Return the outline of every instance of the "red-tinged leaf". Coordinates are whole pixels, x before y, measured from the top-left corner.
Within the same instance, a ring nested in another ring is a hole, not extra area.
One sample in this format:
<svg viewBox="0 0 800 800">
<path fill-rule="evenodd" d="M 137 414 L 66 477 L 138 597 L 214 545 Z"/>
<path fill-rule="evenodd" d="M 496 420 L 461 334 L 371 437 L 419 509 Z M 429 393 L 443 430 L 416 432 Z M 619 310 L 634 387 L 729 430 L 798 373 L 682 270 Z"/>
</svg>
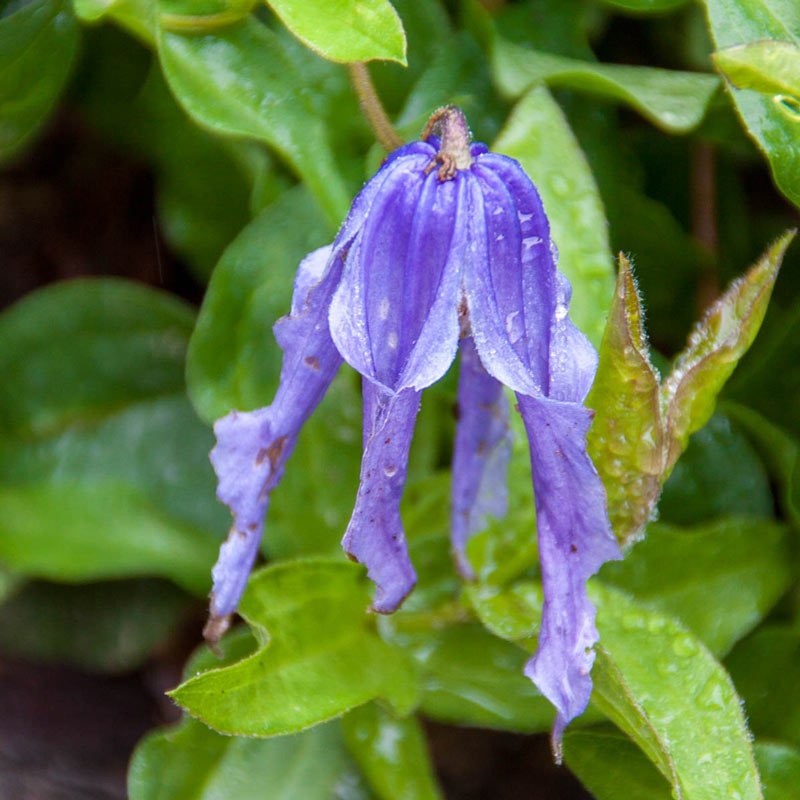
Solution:
<svg viewBox="0 0 800 800">
<path fill-rule="evenodd" d="M 660 494 L 662 469 L 663 427 L 659 403 L 659 376 L 649 361 L 649 350 L 642 322 L 642 308 L 629 261 L 620 253 L 620 266 L 615 294 L 600 350 L 600 361 L 596 378 L 586 404 L 597 412 L 588 438 L 590 454 L 605 484 L 613 530 L 622 543 L 634 541 L 642 535 Z"/>
</svg>

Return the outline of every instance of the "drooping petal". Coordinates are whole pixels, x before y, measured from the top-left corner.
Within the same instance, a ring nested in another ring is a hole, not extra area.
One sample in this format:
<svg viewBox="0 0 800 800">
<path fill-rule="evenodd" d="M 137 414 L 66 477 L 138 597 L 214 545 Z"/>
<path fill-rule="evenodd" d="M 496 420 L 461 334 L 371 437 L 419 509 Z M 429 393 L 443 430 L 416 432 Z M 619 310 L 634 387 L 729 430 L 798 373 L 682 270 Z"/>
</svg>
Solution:
<svg viewBox="0 0 800 800">
<path fill-rule="evenodd" d="M 586 452 L 586 434 L 593 414 L 581 405 L 518 395 L 519 405 L 530 444 L 537 519 L 537 530 L 544 595 L 544 603 L 538 649 L 526 666 L 525 672 L 558 710 L 552 736 L 554 754 L 559 758 L 564 727 L 587 707 L 592 688 L 590 672 L 594 659 L 593 647 L 598 638 L 595 622 L 595 610 L 587 595 L 586 582 L 606 561 L 621 558 L 621 553 L 609 525 L 604 488 Z"/>
<path fill-rule="evenodd" d="M 483 529 L 489 517 L 502 518 L 506 514 L 508 502 L 506 479 L 511 452 L 508 403 L 502 385 L 487 373 L 480 361 L 471 336 L 461 341 L 457 423 L 452 469 L 453 473 L 451 531 L 452 548 L 458 568 L 463 577 L 470 579 L 476 577 L 466 557 L 465 548 L 469 537 Z"/>
<path fill-rule="evenodd" d="M 369 578 L 377 585 L 373 609 L 381 613 L 392 613 L 415 586 L 416 575 L 410 561 L 399 509 L 407 473 L 408 454 L 420 401 L 420 393 L 410 389 L 391 395 L 365 379 L 363 385 L 365 412 L 364 426 L 365 440 L 359 487 L 355 508 L 342 541 L 342 546 L 350 557 L 367 566 Z"/>
<path fill-rule="evenodd" d="M 418 142 L 428 150 L 394 158 L 374 180 L 381 179 L 381 187 L 372 194 L 372 205 L 361 228 L 350 246 L 341 284 L 331 305 L 330 320 L 332 336 L 344 359 L 365 377 L 391 393 L 407 388 L 422 389 L 442 376 L 454 359 L 459 335 L 458 306 L 462 265 L 467 231 L 458 211 L 463 208 L 457 197 L 464 191 L 463 180 L 440 181 L 435 171 L 424 174 L 436 153 L 432 147 Z"/>
<path fill-rule="evenodd" d="M 330 300 L 341 275 L 342 262 L 339 253 L 328 246 L 311 253 L 300 265 L 295 283 L 291 313 L 275 323 L 275 335 L 284 353 L 279 387 L 272 405 L 252 412 L 232 412 L 215 423 L 217 443 L 210 456 L 218 478 L 218 498 L 232 510 L 234 523 L 213 570 L 210 629 L 218 639 L 225 628 L 224 619 L 236 609 L 257 553 L 270 493 L 282 476 L 285 464 L 294 448 L 300 428 L 319 403 L 342 361 L 330 337 L 327 319 Z"/>
<path fill-rule="evenodd" d="M 586 452 L 586 434 L 592 413 L 581 405 L 590 387 L 597 363 L 593 347 L 568 319 L 569 283 L 556 267 L 556 253 L 538 192 L 517 162 L 501 155 L 487 154 L 478 159 L 472 170 L 480 190 L 480 212 L 474 215 L 474 235 L 486 258 L 467 261 L 464 278 L 471 327 L 481 359 L 488 372 L 516 391 L 530 445 L 537 518 L 537 530 L 545 598 L 538 651 L 526 667 L 526 673 L 559 710 L 552 736 L 557 755 L 565 725 L 586 708 L 591 691 L 592 648 L 597 639 L 594 609 L 587 597 L 586 580 L 607 560 L 621 557 L 609 525 L 604 488 Z"/>
</svg>

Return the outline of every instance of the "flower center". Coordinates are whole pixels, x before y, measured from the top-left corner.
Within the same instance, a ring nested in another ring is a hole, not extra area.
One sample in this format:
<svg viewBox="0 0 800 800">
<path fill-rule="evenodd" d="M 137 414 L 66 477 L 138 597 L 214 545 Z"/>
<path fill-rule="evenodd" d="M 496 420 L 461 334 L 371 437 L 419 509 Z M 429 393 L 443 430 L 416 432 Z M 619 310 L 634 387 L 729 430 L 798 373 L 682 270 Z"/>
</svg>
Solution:
<svg viewBox="0 0 800 800">
<path fill-rule="evenodd" d="M 430 117 L 421 136 L 425 139 L 434 134 L 440 137 L 440 148 L 437 154 L 424 171 L 427 176 L 437 164 L 441 165 L 438 171 L 440 181 L 450 180 L 454 178 L 458 170 L 468 168 L 473 164 L 473 160 L 470 150 L 471 134 L 464 114 L 458 107 L 450 105 L 437 109 Z"/>
</svg>

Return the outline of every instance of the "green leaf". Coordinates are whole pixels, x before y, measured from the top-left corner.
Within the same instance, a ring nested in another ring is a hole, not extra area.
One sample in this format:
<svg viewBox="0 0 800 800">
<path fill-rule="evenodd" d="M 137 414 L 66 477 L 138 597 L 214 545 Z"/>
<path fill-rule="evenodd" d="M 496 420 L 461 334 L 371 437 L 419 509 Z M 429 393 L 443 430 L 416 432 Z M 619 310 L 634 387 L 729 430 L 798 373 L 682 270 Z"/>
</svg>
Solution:
<svg viewBox="0 0 800 800">
<path fill-rule="evenodd" d="M 170 578 L 188 590 L 200 595 L 207 593 L 210 585 L 210 569 L 215 560 L 218 544 L 192 527 L 166 515 L 142 491 L 126 485 L 109 481 L 94 481 L 85 484 L 65 481 L 57 483 L 0 488 L 0 561 L 27 575 L 56 581 L 75 582 L 130 576 L 150 575 Z"/>
<path fill-rule="evenodd" d="M 686 347 L 676 358 L 671 372 L 661 387 L 662 412 L 665 418 L 668 438 L 665 469 L 667 475 L 687 444 L 690 435 L 704 426 L 713 413 L 717 395 L 756 336 L 764 316 L 785 250 L 794 238 L 794 232 L 789 232 L 776 241 L 763 257 L 741 278 L 737 279 L 708 310 L 692 334 Z"/>
<path fill-rule="evenodd" d="M 647 537 L 637 545 L 626 561 L 606 564 L 601 573 L 603 582 L 631 593 L 643 604 L 661 613 L 676 617 L 704 642 L 713 653 L 723 654 L 763 619 L 790 585 L 792 578 L 786 526 L 767 519 L 725 518 L 716 522 L 692 528 L 680 528 L 657 523 L 650 526 Z"/>
<path fill-rule="evenodd" d="M 764 40 L 723 49 L 711 55 L 716 66 L 734 86 L 740 89 L 751 89 L 772 95 L 785 94 L 795 98 L 800 98 L 800 44 L 787 41 Z"/>
<path fill-rule="evenodd" d="M 760 629 L 737 645 L 726 660 L 726 664 L 744 700 L 750 725 L 754 734 L 759 738 L 782 740 L 800 748 L 800 634 L 796 629 L 781 625 L 773 625 Z"/>
<path fill-rule="evenodd" d="M 0 19 L 0 161 L 7 160 L 17 153 L 34 137 L 51 113 L 69 78 L 78 47 L 78 28 L 69 3 L 64 0 L 31 0 Z"/>
<path fill-rule="evenodd" d="M 341 555 L 340 540 L 350 518 L 357 493 L 362 452 L 361 398 L 357 376 L 345 366 L 329 387 L 323 400 L 304 425 L 287 469 L 270 502 L 263 548 L 268 557 L 273 559 L 315 555 Z"/>
<path fill-rule="evenodd" d="M 124 281 L 105 279 L 56 284 L 29 296 L 0 315 L 0 369 L 7 378 L 0 386 L 0 500 L 4 509 L 0 547 L 4 558 L 35 575 L 65 581 L 150 574 L 172 577 L 185 587 L 204 594 L 208 586 L 207 570 L 227 523 L 224 509 L 214 500 L 213 473 L 206 457 L 212 442 L 210 432 L 197 420 L 183 394 L 183 362 L 192 316 L 189 308 L 167 295 Z"/>
<path fill-rule="evenodd" d="M 311 49 L 328 59 L 341 62 L 361 62 L 376 59 L 392 60 L 406 65 L 406 42 L 401 20 L 388 0 L 339 0 L 333 4 L 325 0 L 267 0 L 268 4 L 292 32 Z"/>
<path fill-rule="evenodd" d="M 83 21 L 92 24 L 108 17 L 128 30 L 141 41 L 151 47 L 155 45 L 157 34 L 158 5 L 157 0 L 72 0 L 76 15 Z"/>
<path fill-rule="evenodd" d="M 797 146 L 798 134 L 798 120 L 796 106 L 774 101 L 773 97 L 752 91 L 730 90 L 734 105 L 748 132 L 768 159 L 774 180 L 780 190 L 796 205 L 800 206 L 800 151 Z M 710 30 L 717 52 L 734 46 L 749 45 L 760 40 L 776 40 L 800 47 L 800 11 L 794 0 L 744 0 L 738 3 L 727 0 L 705 0 Z"/>
<path fill-rule="evenodd" d="M 714 800 L 721 786 L 745 799 L 761 797 L 749 736 L 737 696 L 729 677 L 700 642 L 674 619 L 650 611 L 618 591 L 594 583 L 589 592 L 597 606 L 600 641 L 592 674 L 594 683 L 592 703 L 633 739 L 671 784 L 675 797 L 690 800 Z M 498 635 L 523 644 L 533 651 L 541 613 L 542 591 L 539 583 L 521 582 L 506 590 L 474 589 L 470 596 L 481 621 Z"/>
<path fill-rule="evenodd" d="M 331 228 L 338 227 L 349 206 L 349 194 L 337 168 L 324 119 L 320 117 L 287 49 L 280 39 L 262 23 L 251 17 L 231 27 L 201 36 L 188 36 L 161 30 L 158 39 L 158 52 L 167 82 L 180 103 L 197 123 L 219 134 L 249 137 L 266 143 L 277 151 L 305 182 L 324 211 Z"/>
<path fill-rule="evenodd" d="M 283 193 L 279 200 L 259 214 L 227 248 L 213 274 L 191 339 L 187 360 L 187 381 L 190 397 L 199 414 L 209 422 L 228 413 L 231 409 L 248 410 L 268 404 L 277 388 L 280 373 L 281 353 L 272 333 L 274 322 L 289 311 L 295 272 L 303 256 L 326 242 L 328 234 L 323 218 L 302 187 Z"/>
<path fill-rule="evenodd" d="M 595 63 L 532 50 L 496 37 L 492 54 L 492 69 L 500 90 L 513 99 L 519 97 L 538 84 L 546 83 L 550 86 L 591 93 L 630 105 L 652 123 L 671 133 L 685 133 L 695 128 L 702 121 L 720 81 L 713 75 L 665 70 L 655 68 Z"/>
<path fill-rule="evenodd" d="M 129 671 L 140 667 L 159 645 L 163 645 L 173 635 L 190 602 L 186 595 L 171 584 L 164 581 L 141 579 L 73 586 L 34 582 L 29 583 L 3 605 L 0 615 L 0 646 L 5 653 L 29 660 L 71 664 L 86 670 L 109 672 Z"/>
<path fill-rule="evenodd" d="M 242 800 L 296 800 L 301 797 L 305 800 L 370 800 L 368 794 L 346 751 L 338 725 L 330 723 L 296 735 L 266 740 L 221 736 L 195 720 L 186 719 L 177 726 L 152 733 L 140 742 L 131 760 L 128 776 L 128 793 L 131 800 L 219 800 L 226 797 Z"/>
<path fill-rule="evenodd" d="M 420 710 L 425 716 L 446 723 L 528 733 L 545 732 L 553 726 L 554 709 L 522 672 L 528 656 L 524 650 L 495 636 L 479 624 L 463 624 L 437 630 L 428 630 L 412 635 L 397 634 L 393 641 L 410 650 L 419 665 L 422 687 Z"/>
<path fill-rule="evenodd" d="M 724 516 L 749 515 L 755 517 L 770 518 L 774 517 L 774 495 L 766 465 L 735 420 L 717 411 L 701 430 L 692 435 L 687 449 L 679 460 L 664 487 L 658 508 L 660 520 L 678 525 L 691 525 L 711 521 Z"/>
<path fill-rule="evenodd" d="M 755 752 L 764 787 L 765 800 L 793 800 L 797 792 L 797 788 L 800 783 L 800 750 L 781 743 L 756 741 L 755 746 Z"/>
<path fill-rule="evenodd" d="M 601 200 L 589 166 L 560 108 L 543 86 L 529 92 L 515 107 L 491 149 L 518 160 L 539 190 L 550 221 L 553 238 L 559 250 L 559 267 L 571 281 L 574 290 L 569 314 L 575 323 L 596 345 L 601 338 L 605 317 L 613 292 L 612 270 L 606 222 Z"/>
<path fill-rule="evenodd" d="M 674 10 L 687 4 L 688 0 L 602 0 L 603 3 L 612 7 L 626 10 L 638 13 L 662 13 Z"/>
<path fill-rule="evenodd" d="M 273 164 L 265 149 L 252 142 L 236 142 L 215 136 L 197 126 L 177 104 L 165 83 L 158 63 L 126 34 L 111 26 L 104 26 L 92 36 L 87 54 L 80 98 L 82 111 L 107 140 L 121 146 L 139 159 L 144 158 L 155 172 L 160 227 L 171 249 L 188 261 L 194 272 L 205 282 L 224 249 L 251 218 L 250 199 L 259 181 L 268 184 Z M 259 151 L 255 158 L 246 158 L 254 149 Z M 141 77 L 135 72 L 146 70 L 149 62 L 149 70 Z M 128 124 L 133 117 L 137 125 Z"/>
<path fill-rule="evenodd" d="M 717 798 L 722 787 L 728 796 L 738 796 L 745 800 L 762 796 L 748 731 L 738 697 L 729 676 L 699 641 L 673 619 L 646 610 L 620 593 L 595 587 L 598 604 L 598 626 L 601 641 L 593 671 L 594 689 L 593 702 L 636 742 L 671 784 L 675 797 L 696 800 Z"/>
<path fill-rule="evenodd" d="M 435 779 L 422 727 L 416 717 L 410 716 L 400 719 L 383 710 L 375 703 L 369 703 L 352 711 L 342 719 L 342 728 L 347 748 L 360 768 L 370 786 L 380 800 L 439 800 L 442 796 Z"/>
<path fill-rule="evenodd" d="M 344 561 L 311 560 L 279 563 L 252 576 L 238 611 L 252 627 L 260 648 L 252 655 L 234 665 L 196 675 L 169 694 L 191 714 L 222 733 L 267 737 L 296 732 L 341 714 L 378 696 L 387 700 L 401 713 L 406 713 L 416 704 L 418 688 L 414 668 L 400 650 L 383 642 L 368 626 L 370 618 L 365 615 L 371 590 L 360 567 Z"/>
<path fill-rule="evenodd" d="M 800 444 L 778 427 L 770 423 L 767 419 L 751 409 L 727 401 L 724 406 L 725 410 L 747 434 L 768 468 L 780 491 L 779 498 L 783 512 L 795 525 L 800 525 Z"/>
<path fill-rule="evenodd" d="M 630 739 L 614 731 L 586 731 L 568 731 L 564 737 L 563 748 L 565 763 L 597 800 L 671 800 L 672 794 L 668 783 L 659 772 Z"/>
<path fill-rule="evenodd" d="M 641 539 L 660 495 L 664 438 L 659 401 L 659 376 L 650 361 L 649 347 L 643 325 L 643 312 L 629 261 L 620 253 L 616 290 L 600 348 L 597 374 L 586 404 L 597 411 L 588 436 L 589 453 L 606 487 L 609 515 L 615 534 L 622 544 Z"/>
</svg>

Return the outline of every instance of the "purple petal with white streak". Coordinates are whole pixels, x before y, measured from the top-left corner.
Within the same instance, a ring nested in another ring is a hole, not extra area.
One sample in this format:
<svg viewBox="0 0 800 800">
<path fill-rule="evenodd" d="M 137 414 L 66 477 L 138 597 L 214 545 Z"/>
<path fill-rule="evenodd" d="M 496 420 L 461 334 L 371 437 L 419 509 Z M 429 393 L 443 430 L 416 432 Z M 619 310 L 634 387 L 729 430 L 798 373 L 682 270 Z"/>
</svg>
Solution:
<svg viewBox="0 0 800 800">
<path fill-rule="evenodd" d="M 279 319 L 273 331 L 284 353 L 280 384 L 272 405 L 252 412 L 232 412 L 215 423 L 217 443 L 210 456 L 218 478 L 217 497 L 233 511 L 234 523 L 212 572 L 214 582 L 211 597 L 211 619 L 226 617 L 236 609 L 257 553 L 270 493 L 282 476 L 285 464 L 294 448 L 300 428 L 319 403 L 342 361 L 330 337 L 327 321 L 330 299 L 340 278 L 342 262 L 338 252 L 329 246 L 311 253 L 301 264 L 296 278 L 290 316 Z"/>
<path fill-rule="evenodd" d="M 586 709 L 592 689 L 590 673 L 595 655 L 592 649 L 598 638 L 595 622 L 595 610 L 587 595 L 586 582 L 606 561 L 620 558 L 621 554 L 608 522 L 605 493 L 598 475 L 586 452 L 586 435 L 593 413 L 580 405 L 518 395 L 520 409 L 529 439 L 536 506 L 539 553 L 544 593 L 544 603 L 538 650 L 526 666 L 525 673 L 556 707 L 558 712 L 552 735 L 554 753 L 559 757 L 561 738 L 566 724 Z"/>
<path fill-rule="evenodd" d="M 366 565 L 369 577 L 377 587 L 373 609 L 380 613 L 390 613 L 398 607 L 416 584 L 416 575 L 410 561 L 399 509 L 407 473 L 408 454 L 420 401 L 420 393 L 410 389 L 391 395 L 365 379 L 363 385 L 365 413 L 364 425 L 365 441 L 358 494 L 355 507 L 341 545 L 350 557 Z"/>
<path fill-rule="evenodd" d="M 440 378 L 454 360 L 459 334 L 458 309 L 461 275 L 467 241 L 467 231 L 460 199 L 466 189 L 461 174 L 451 181 L 440 181 L 435 170 L 424 174 L 436 153 L 432 147 L 419 142 L 417 150 L 391 160 L 365 189 L 371 191 L 371 205 L 362 225 L 349 247 L 342 281 L 331 305 L 330 322 L 332 337 L 345 360 L 365 377 L 390 393 L 409 388 L 422 389 Z M 378 190 L 371 189 L 375 181 L 382 181 Z"/>
<path fill-rule="evenodd" d="M 513 390 L 530 395 L 543 395 L 547 390 L 550 346 L 550 328 L 555 313 L 557 286 L 557 273 L 550 240 L 549 225 L 536 189 L 516 162 L 506 157 L 488 153 L 477 160 L 471 171 L 476 187 L 470 198 L 474 208 L 470 215 L 472 255 L 464 268 L 464 283 L 473 334 L 478 351 L 488 372 Z"/>
<path fill-rule="evenodd" d="M 481 363 L 472 338 L 468 337 L 461 342 L 457 424 L 453 461 L 451 536 L 453 552 L 460 574 L 468 580 L 476 577 L 465 553 L 466 543 L 471 536 L 485 528 L 490 517 L 501 518 L 507 513 L 508 495 L 506 480 L 511 451 L 508 402 L 502 384 L 488 374 Z"/>
</svg>

